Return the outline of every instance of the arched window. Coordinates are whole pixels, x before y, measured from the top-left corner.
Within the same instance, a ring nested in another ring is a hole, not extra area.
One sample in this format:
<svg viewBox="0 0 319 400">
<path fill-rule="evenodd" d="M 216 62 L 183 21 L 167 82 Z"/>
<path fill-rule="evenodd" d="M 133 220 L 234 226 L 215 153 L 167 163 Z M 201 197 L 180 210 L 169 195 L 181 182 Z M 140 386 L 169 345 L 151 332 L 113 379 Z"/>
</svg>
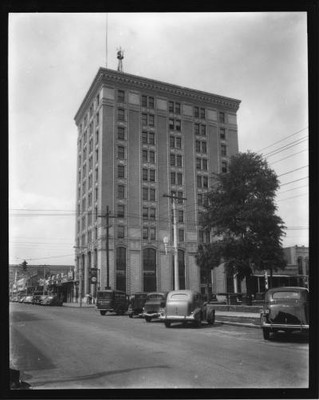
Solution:
<svg viewBox="0 0 319 400">
<path fill-rule="evenodd" d="M 143 250 L 143 284 L 144 290 L 145 292 L 149 292 L 156 291 L 156 250 L 155 250 L 151 248 L 147 248 Z"/>
<path fill-rule="evenodd" d="M 116 289 L 119 290 L 126 291 L 126 248 L 122 247 L 118 247 L 117 249 L 116 258 Z"/>
</svg>

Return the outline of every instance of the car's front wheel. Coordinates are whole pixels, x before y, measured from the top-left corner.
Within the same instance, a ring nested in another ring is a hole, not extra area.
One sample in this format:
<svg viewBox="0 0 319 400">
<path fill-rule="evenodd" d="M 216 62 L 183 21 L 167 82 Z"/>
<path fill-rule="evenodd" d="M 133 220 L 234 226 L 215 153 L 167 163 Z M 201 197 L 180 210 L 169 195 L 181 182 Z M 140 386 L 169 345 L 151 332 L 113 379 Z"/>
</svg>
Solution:
<svg viewBox="0 0 319 400">
<path fill-rule="evenodd" d="M 147 322 L 151 322 L 151 317 L 145 316 L 145 321 Z"/>
<path fill-rule="evenodd" d="M 269 340 L 270 336 L 270 330 L 267 328 L 263 328 L 263 337 L 265 340 Z"/>
<path fill-rule="evenodd" d="M 101 310 L 100 313 L 103 317 L 106 313 L 106 311 L 105 310 Z"/>
<path fill-rule="evenodd" d="M 165 321 L 164 324 L 165 322 L 165 327 L 168 328 L 169 328 L 171 324 L 170 321 Z"/>
<path fill-rule="evenodd" d="M 201 326 L 201 318 L 199 317 L 200 318 L 196 319 L 194 323 L 195 327 L 196 328 L 200 328 Z"/>
</svg>

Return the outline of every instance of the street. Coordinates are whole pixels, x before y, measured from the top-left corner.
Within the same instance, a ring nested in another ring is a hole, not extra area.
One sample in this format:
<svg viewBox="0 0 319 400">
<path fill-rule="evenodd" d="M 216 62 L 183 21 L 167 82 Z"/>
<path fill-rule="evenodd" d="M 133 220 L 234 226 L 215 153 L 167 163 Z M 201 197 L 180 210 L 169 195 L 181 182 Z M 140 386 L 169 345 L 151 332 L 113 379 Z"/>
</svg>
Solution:
<svg viewBox="0 0 319 400">
<path fill-rule="evenodd" d="M 290 336 L 280 335 L 270 341 L 263 341 L 261 329 L 225 325 L 217 322 L 211 326 L 204 324 L 198 329 L 191 326 L 173 325 L 168 329 L 160 322 L 154 321 L 147 323 L 142 319 L 110 314 L 102 317 L 94 308 L 48 307 L 16 303 L 10 303 L 10 351 L 12 367 L 21 371 L 21 379 L 31 384 L 32 389 L 141 388 L 308 388 L 308 341 L 306 336 L 297 333 Z"/>
</svg>

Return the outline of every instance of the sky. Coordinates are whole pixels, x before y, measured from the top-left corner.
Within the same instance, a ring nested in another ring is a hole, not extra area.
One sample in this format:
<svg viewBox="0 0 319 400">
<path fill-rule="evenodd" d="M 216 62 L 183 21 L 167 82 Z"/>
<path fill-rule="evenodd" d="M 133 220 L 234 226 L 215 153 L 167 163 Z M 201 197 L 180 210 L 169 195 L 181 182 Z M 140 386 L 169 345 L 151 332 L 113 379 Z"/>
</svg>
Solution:
<svg viewBox="0 0 319 400">
<path fill-rule="evenodd" d="M 25 260 L 32 265 L 55 264 L 74 265 L 77 132 L 74 117 L 99 68 L 117 69 L 116 51 L 120 46 L 124 51 L 123 70 L 127 73 L 241 100 L 238 116 L 239 151 L 244 152 L 249 150 L 263 155 L 278 177 L 280 184 L 276 199 L 277 212 L 287 227 L 282 246 L 308 246 L 308 131 L 307 16 L 305 12 L 284 12 L 214 13 L 199 13 L 9 13 L 9 264 L 17 264 Z"/>
</svg>

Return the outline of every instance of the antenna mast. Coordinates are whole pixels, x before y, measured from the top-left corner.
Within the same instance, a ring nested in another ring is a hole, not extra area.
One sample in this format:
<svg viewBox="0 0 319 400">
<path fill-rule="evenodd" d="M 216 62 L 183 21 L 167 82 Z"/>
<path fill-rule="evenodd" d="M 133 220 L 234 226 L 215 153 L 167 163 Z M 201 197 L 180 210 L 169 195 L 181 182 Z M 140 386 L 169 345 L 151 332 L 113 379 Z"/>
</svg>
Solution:
<svg viewBox="0 0 319 400">
<path fill-rule="evenodd" d="M 123 72 L 123 66 L 122 61 L 124 58 L 124 50 L 121 49 L 121 46 L 117 51 L 117 59 L 119 60 L 118 65 L 118 70 L 119 72 Z"/>
<path fill-rule="evenodd" d="M 106 13 L 106 62 L 105 64 L 107 69 L 108 53 L 108 13 Z"/>
</svg>

